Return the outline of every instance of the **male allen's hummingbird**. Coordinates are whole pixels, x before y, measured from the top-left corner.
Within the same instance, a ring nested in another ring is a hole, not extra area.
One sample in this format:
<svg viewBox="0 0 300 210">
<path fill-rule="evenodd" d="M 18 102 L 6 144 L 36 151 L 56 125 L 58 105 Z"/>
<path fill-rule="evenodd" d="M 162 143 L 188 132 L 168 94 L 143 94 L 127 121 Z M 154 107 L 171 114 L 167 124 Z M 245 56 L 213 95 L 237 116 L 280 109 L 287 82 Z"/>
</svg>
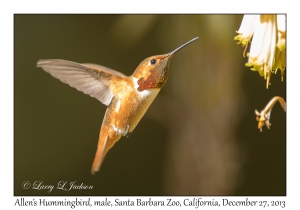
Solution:
<svg viewBox="0 0 300 210">
<path fill-rule="evenodd" d="M 84 93 L 96 98 L 105 105 L 108 106 L 102 124 L 96 154 L 92 165 L 91 172 L 93 174 L 99 170 L 104 158 L 107 153 L 122 136 L 128 136 L 134 129 L 167 80 L 170 61 L 174 54 L 176 52 L 197 39 L 196 37 L 168 54 L 152 56 L 147 58 L 143 61 L 139 65 L 131 76 L 127 76 L 117 71 L 95 64 L 81 64 L 69 61 L 57 59 L 45 59 L 37 61 L 37 66 L 42 68 L 54 77 Z"/>
</svg>

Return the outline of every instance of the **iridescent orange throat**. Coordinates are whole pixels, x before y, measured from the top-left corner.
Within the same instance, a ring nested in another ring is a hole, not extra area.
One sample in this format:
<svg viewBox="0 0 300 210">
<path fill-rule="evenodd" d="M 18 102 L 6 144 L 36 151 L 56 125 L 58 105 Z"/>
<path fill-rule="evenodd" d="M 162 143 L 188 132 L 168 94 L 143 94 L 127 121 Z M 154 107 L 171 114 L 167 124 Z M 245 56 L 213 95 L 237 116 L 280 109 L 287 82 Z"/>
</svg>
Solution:
<svg viewBox="0 0 300 210">
<path fill-rule="evenodd" d="M 152 70 L 150 75 L 145 79 L 144 77 L 140 78 L 137 83 L 139 86 L 137 90 L 140 91 L 141 91 L 153 88 L 162 88 L 166 82 L 168 78 L 168 66 L 166 66 L 163 70 L 164 73 L 162 74 L 157 72 L 153 70 Z"/>
</svg>

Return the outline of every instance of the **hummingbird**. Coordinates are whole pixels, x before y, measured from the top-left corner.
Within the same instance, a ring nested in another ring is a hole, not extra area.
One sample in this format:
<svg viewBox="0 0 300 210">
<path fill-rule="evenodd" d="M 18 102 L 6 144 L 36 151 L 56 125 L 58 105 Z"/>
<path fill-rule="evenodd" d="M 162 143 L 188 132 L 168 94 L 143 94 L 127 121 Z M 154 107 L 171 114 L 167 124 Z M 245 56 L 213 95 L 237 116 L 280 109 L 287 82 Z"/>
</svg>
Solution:
<svg viewBox="0 0 300 210">
<path fill-rule="evenodd" d="M 99 100 L 102 103 L 107 106 L 101 128 L 96 152 L 92 166 L 91 171 L 93 175 L 98 171 L 107 153 L 122 136 L 128 137 L 135 128 L 167 80 L 169 71 L 170 61 L 173 56 L 176 52 L 197 39 L 196 37 L 167 54 L 151 56 L 142 61 L 131 76 L 127 76 L 120 72 L 97 64 L 85 63 L 82 64 L 60 59 L 42 59 L 37 61 L 37 66 L 42 68 L 54 77 L 76 89 Z"/>
</svg>

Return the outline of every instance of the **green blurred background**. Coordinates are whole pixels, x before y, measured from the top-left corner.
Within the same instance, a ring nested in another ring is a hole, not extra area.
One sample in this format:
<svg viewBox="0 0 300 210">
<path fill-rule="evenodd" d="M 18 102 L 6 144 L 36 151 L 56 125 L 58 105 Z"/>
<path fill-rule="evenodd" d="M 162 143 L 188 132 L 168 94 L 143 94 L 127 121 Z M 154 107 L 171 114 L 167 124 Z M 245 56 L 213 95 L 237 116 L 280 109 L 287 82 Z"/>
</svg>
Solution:
<svg viewBox="0 0 300 210">
<path fill-rule="evenodd" d="M 245 66 L 246 58 L 242 57 L 243 48 L 233 40 L 242 20 L 243 15 L 30 15 L 16 14 L 14 18 L 14 195 L 207 195 L 286 195 L 286 115 L 278 103 L 274 106 L 271 119 L 271 131 L 264 127 L 262 134 L 257 128 L 254 109 L 261 110 L 273 96 L 278 95 L 286 99 L 286 81 L 281 82 L 280 73 L 272 76 L 270 89 L 265 89 L 265 80 Z M 168 81 L 130 137 L 121 139 L 108 153 L 100 171 L 94 177 L 89 173 L 96 150 L 99 132 L 106 107 L 98 101 L 55 79 L 36 66 L 37 59 L 63 59 L 81 63 L 97 63 L 130 75 L 142 60 L 149 56 L 168 53 L 198 35 L 198 40 L 176 53 L 171 62 Z M 45 190 L 22 189 L 22 183 L 29 180 L 32 184 L 36 180 L 43 181 L 43 185 L 56 185 L 60 180 L 93 186 L 94 190 L 74 190 L 68 191 L 54 190 L 50 193 Z"/>
</svg>

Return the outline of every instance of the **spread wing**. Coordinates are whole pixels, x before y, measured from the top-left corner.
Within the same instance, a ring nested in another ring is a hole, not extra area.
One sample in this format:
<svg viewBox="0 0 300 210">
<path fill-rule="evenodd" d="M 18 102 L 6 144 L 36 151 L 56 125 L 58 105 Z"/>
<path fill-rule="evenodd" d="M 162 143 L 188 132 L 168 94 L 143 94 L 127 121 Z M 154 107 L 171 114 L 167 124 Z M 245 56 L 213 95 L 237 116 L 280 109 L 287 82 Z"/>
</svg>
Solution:
<svg viewBox="0 0 300 210">
<path fill-rule="evenodd" d="M 110 88 L 110 80 L 114 77 L 126 77 L 125 75 L 117 71 L 110 69 L 106 67 L 95 64 L 81 64 L 69 61 L 56 59 L 46 59 L 44 60 L 40 60 L 37 62 L 37 66 L 42 68 L 49 73 L 54 77 L 76 89 L 85 93 L 97 99 L 102 103 L 108 106 L 114 96 Z"/>
</svg>

